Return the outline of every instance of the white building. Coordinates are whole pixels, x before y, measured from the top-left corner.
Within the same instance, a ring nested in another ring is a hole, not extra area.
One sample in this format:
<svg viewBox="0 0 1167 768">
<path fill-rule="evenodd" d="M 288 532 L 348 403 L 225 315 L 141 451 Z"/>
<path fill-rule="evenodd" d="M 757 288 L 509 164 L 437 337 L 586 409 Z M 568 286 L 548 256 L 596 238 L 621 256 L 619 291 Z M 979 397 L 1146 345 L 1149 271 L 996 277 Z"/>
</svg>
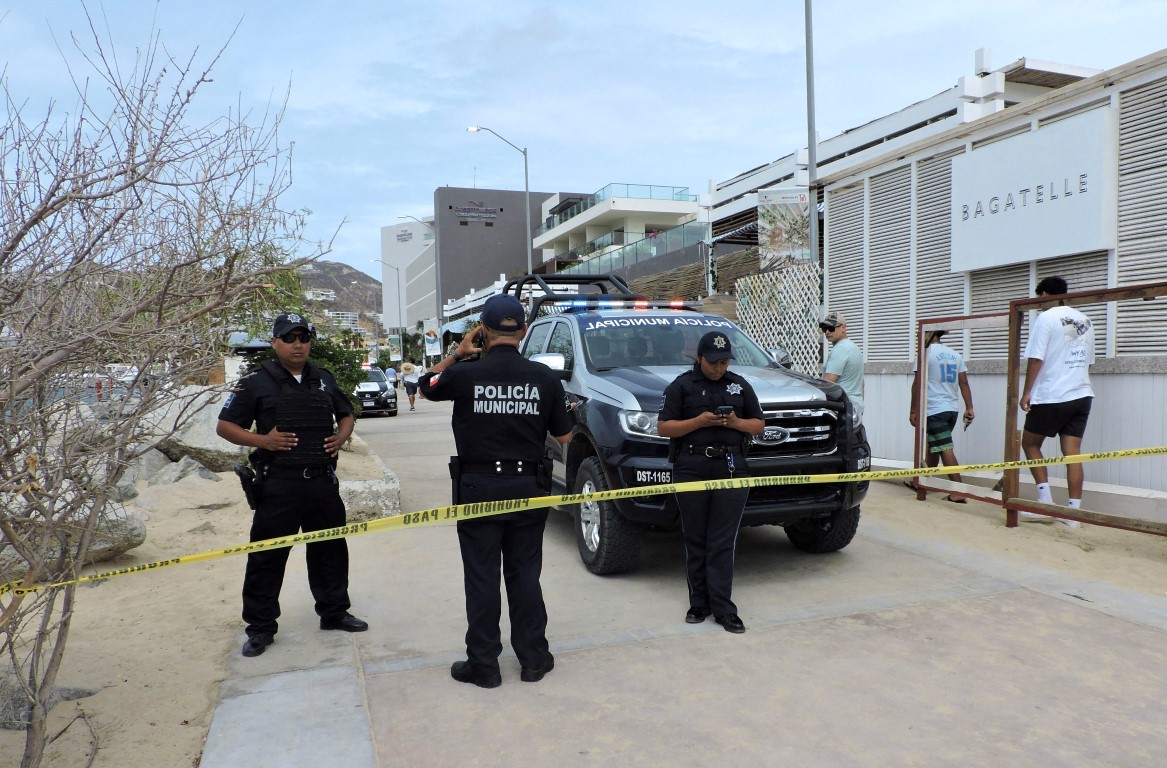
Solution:
<svg viewBox="0 0 1167 768">
<path fill-rule="evenodd" d="M 331 325 L 339 329 L 349 329 L 354 331 L 361 332 L 362 330 L 359 323 L 359 313 L 355 312 L 325 310 L 324 314 Z"/>
<path fill-rule="evenodd" d="M 1065 276 L 1072 292 L 1167 281 L 1167 53 L 1163 51 L 1102 73 L 1022 59 L 993 72 L 986 67 L 951 90 L 819 144 L 818 179 L 823 216 L 825 307 L 847 313 L 849 334 L 866 356 L 865 422 L 874 453 L 886 463 L 910 465 L 914 438 L 907 419 L 916 324 L 919 319 L 1004 312 L 1012 299 L 1031 297 L 1037 281 L 1049 275 Z M 1150 301 L 1112 303 L 1084 308 L 1096 325 L 1097 361 L 1091 372 L 1096 398 L 1082 449 L 1092 452 L 1167 445 L 1167 415 L 1162 394 L 1167 388 L 1167 298 Z M 953 332 L 944 340 L 967 359 L 977 412 L 975 426 L 956 435 L 956 455 L 965 463 L 1001 461 L 1006 417 L 1006 349 L 1003 329 Z M 1167 458 L 1151 457 L 1091 463 L 1086 467 L 1086 507 L 1120 500 L 1157 519 L 1167 519 Z M 723 234 L 756 222 L 756 189 L 796 184 L 800 167 L 794 154 L 715 186 L 714 234 Z M 1051 468 L 1056 500 L 1064 500 L 1061 468 Z M 1022 493 L 1032 492 L 1027 471 L 1022 473 Z M 1055 441 L 1048 441 L 1046 455 L 1056 453 Z M 1099 503 L 1099 492 L 1116 493 Z"/>
<path fill-rule="evenodd" d="M 381 254 L 379 260 L 382 272 L 382 313 L 386 328 L 414 328 L 418 321 L 437 316 L 437 300 L 435 262 L 436 253 L 433 217 L 428 215 L 421 220 L 406 219 L 399 224 L 381 228 Z"/>
<path fill-rule="evenodd" d="M 310 301 L 317 301 L 334 302 L 336 299 L 336 291 L 332 289 L 309 289 L 304 291 L 305 298 Z"/>
</svg>

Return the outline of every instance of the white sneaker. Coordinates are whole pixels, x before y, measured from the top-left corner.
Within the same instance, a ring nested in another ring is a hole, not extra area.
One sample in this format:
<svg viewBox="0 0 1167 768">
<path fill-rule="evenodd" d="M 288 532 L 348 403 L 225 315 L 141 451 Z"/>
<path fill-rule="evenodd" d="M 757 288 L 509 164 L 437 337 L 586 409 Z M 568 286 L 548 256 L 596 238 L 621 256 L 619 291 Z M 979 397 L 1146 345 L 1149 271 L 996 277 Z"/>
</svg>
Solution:
<svg viewBox="0 0 1167 768">
<path fill-rule="evenodd" d="M 1024 511 L 1018 511 L 1019 520 L 1035 522 L 1042 522 L 1046 523 L 1053 522 L 1054 518 L 1045 515 Z"/>
<path fill-rule="evenodd" d="M 1061 518 L 1057 518 L 1057 522 L 1061 523 L 1071 528 L 1080 528 L 1082 523 L 1078 522 L 1080 521 Z"/>
</svg>

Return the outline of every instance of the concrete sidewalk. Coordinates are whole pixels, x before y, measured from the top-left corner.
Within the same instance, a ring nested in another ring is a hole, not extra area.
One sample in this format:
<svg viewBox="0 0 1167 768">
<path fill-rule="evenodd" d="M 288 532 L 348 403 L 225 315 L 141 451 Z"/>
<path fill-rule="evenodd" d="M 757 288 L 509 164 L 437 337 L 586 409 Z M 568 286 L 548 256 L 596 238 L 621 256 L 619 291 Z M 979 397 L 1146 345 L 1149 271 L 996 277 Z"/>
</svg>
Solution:
<svg viewBox="0 0 1167 768">
<path fill-rule="evenodd" d="M 907 538 L 864 519 L 855 543 L 837 555 L 813 556 L 794 551 L 779 528 L 746 529 L 740 537 L 734 593 L 749 631 L 734 637 L 712 622 L 688 626 L 681 549 L 677 534 L 648 532 L 637 571 L 620 577 L 593 577 L 579 562 L 570 518 L 553 513 L 547 529 L 543 583 L 557 668 L 539 684 L 520 683 L 514 654 L 504 651 L 502 688 L 485 690 L 451 681 L 448 665 L 463 657 L 464 618 L 460 560 L 452 527 L 438 527 L 351 539 L 353 613 L 370 621 L 370 632 L 355 635 L 317 630 L 300 553 L 290 559 L 278 642 L 256 659 L 232 655 L 200 766 L 378 766 L 871 765 L 1076 765 L 1143 766 L 1167 763 L 1167 732 L 1162 727 L 1162 692 L 1167 689 L 1167 601 L 950 545 Z M 358 424 L 361 435 L 402 478 L 402 509 L 419 509 L 448 501 L 449 406 L 422 401 L 416 413 Z M 864 509 L 904 502 L 893 486 L 876 483 Z"/>
</svg>

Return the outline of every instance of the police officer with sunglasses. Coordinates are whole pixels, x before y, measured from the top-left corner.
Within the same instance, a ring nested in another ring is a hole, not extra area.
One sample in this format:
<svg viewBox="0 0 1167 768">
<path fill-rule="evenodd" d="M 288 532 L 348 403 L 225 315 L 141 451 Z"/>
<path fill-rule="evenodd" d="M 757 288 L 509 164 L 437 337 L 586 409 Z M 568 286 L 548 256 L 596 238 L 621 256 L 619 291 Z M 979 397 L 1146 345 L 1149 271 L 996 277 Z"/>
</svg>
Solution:
<svg viewBox="0 0 1167 768">
<path fill-rule="evenodd" d="M 278 361 L 265 361 L 259 370 L 242 379 L 221 410 L 216 434 L 232 443 L 256 449 L 249 455 L 255 473 L 254 514 L 249 540 L 256 541 L 344 526 L 346 514 L 335 472 L 338 452 L 355 427 L 351 406 L 330 372 L 308 360 L 316 330 L 306 319 L 292 312 L 277 316 L 272 330 L 272 345 Z M 243 587 L 243 614 L 248 638 L 241 653 L 251 658 L 262 654 L 274 641 L 280 613 L 279 599 L 289 547 L 249 553 Z M 322 630 L 367 631 L 367 623 L 349 614 L 347 541 L 342 538 L 306 544 L 306 557 L 309 583 Z"/>
</svg>

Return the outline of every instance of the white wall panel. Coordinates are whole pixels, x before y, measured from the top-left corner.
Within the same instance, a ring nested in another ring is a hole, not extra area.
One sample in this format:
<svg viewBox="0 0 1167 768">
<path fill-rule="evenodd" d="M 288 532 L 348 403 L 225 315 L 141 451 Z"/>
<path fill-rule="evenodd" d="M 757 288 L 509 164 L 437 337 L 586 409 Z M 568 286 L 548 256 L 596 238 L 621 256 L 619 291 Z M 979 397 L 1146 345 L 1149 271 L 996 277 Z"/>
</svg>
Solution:
<svg viewBox="0 0 1167 768">
<path fill-rule="evenodd" d="M 1094 374 L 1091 379 L 1096 395 L 1083 444 L 1083 451 L 1090 453 L 1158 446 L 1167 432 L 1167 409 L 1160 404 L 1167 402 L 1167 374 Z M 868 374 L 866 378 L 866 407 L 864 419 L 874 456 L 880 459 L 911 462 L 913 433 L 907 419 L 910 376 L 902 374 Z M 978 415 L 970 430 L 954 432 L 954 450 L 961 463 L 1001 462 L 1004 442 L 1004 401 L 1006 376 L 996 374 L 973 374 L 969 378 Z M 1156 456 L 1095 462 L 1085 465 L 1087 484 L 1101 483 L 1163 493 L 1167 492 L 1167 457 Z M 1045 445 L 1045 456 L 1060 455 L 1055 441 L 1051 438 Z M 1065 479 L 1064 465 L 1049 468 L 1051 477 Z M 1064 501 L 1064 490 L 1055 491 L 1055 500 Z M 1138 404 L 1137 417 L 1131 417 L 1132 404 Z"/>
</svg>

